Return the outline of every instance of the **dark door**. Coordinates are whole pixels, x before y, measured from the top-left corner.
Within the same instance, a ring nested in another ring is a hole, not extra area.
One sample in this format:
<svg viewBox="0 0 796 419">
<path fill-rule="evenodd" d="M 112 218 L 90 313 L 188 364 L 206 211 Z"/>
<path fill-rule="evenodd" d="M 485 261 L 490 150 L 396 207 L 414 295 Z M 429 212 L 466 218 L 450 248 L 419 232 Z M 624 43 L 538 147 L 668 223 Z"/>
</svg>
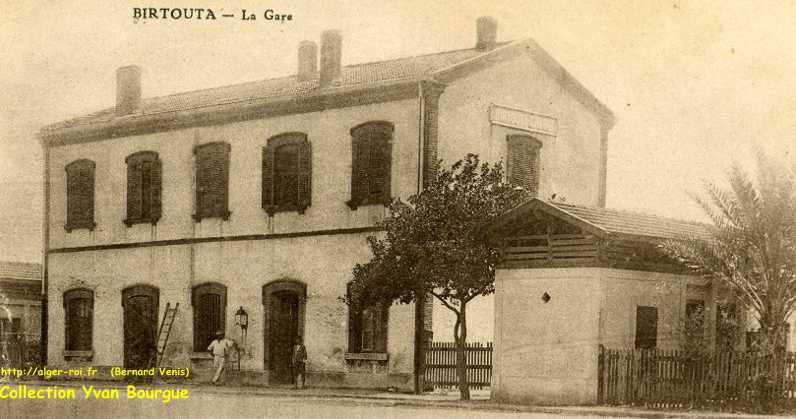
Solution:
<svg viewBox="0 0 796 419">
<path fill-rule="evenodd" d="M 137 369 L 149 368 L 154 353 L 157 329 L 158 305 L 158 291 L 155 287 L 143 286 L 134 286 L 123 291 L 124 321 L 124 367 Z"/>
<path fill-rule="evenodd" d="M 270 375 L 269 382 L 277 384 L 292 383 L 293 379 L 291 369 L 292 348 L 298 332 L 299 298 L 297 294 L 291 291 L 284 291 L 271 294 L 271 302 L 269 348 L 270 357 L 269 368 Z"/>
</svg>

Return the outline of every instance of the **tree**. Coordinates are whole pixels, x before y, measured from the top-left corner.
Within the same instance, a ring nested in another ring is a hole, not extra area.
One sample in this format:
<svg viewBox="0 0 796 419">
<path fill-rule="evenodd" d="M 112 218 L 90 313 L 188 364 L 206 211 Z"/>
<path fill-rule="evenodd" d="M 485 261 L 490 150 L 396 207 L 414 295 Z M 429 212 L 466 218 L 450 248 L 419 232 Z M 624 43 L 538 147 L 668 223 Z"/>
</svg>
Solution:
<svg viewBox="0 0 796 419">
<path fill-rule="evenodd" d="M 685 239 L 668 241 L 663 247 L 665 251 L 695 270 L 725 283 L 731 288 L 738 299 L 759 321 L 761 336 L 761 352 L 767 355 L 780 356 L 784 350 L 786 323 L 796 308 L 796 175 L 793 169 L 758 152 L 756 179 L 752 179 L 737 163 L 728 170 L 728 187 L 710 182 L 705 184 L 706 197 L 693 197 L 712 221 L 711 240 Z M 775 383 L 780 373 L 778 367 L 769 378 Z"/>
<path fill-rule="evenodd" d="M 384 302 L 410 303 L 430 294 L 456 315 L 454 330 L 458 382 L 462 400 L 468 400 L 470 396 L 466 374 L 467 304 L 476 297 L 493 293 L 495 268 L 499 256 L 497 250 L 491 247 L 480 230 L 482 226 L 529 196 L 527 192 L 505 183 L 501 164 L 481 163 L 477 155 L 469 154 L 463 159 L 453 164 L 450 170 L 440 168 L 435 176 L 420 194 L 409 197 L 408 203 L 396 198 L 389 207 L 390 214 L 381 224 L 386 230 L 383 238 L 368 237 L 373 257 L 368 263 L 355 265 L 348 296 L 344 300 L 354 309 Z"/>
</svg>

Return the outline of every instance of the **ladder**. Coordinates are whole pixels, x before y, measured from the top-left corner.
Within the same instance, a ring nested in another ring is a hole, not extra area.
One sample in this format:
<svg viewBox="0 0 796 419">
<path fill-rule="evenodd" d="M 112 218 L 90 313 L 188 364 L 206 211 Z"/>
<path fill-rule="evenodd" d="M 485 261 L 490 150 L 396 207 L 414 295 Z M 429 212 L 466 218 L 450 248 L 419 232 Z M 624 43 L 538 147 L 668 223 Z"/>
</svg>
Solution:
<svg viewBox="0 0 796 419">
<path fill-rule="evenodd" d="M 157 374 L 157 370 L 161 363 L 164 355 L 170 333 L 179 307 L 179 303 L 176 303 L 172 308 L 169 302 L 167 303 L 163 318 L 159 328 L 156 344 L 156 351 L 153 357 L 155 371 L 155 377 Z"/>
</svg>

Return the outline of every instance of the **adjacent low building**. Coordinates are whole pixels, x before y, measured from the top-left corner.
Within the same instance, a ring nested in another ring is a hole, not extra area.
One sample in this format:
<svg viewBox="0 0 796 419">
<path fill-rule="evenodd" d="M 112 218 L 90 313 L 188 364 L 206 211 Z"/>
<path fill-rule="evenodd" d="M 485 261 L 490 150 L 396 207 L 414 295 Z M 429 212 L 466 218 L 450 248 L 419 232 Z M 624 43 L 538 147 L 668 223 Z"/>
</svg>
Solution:
<svg viewBox="0 0 796 419">
<path fill-rule="evenodd" d="M 39 355 L 41 324 L 42 268 L 41 264 L 1 261 L 0 266 L 0 356 L 6 362 L 13 366 L 18 366 L 26 360 Z"/>
</svg>

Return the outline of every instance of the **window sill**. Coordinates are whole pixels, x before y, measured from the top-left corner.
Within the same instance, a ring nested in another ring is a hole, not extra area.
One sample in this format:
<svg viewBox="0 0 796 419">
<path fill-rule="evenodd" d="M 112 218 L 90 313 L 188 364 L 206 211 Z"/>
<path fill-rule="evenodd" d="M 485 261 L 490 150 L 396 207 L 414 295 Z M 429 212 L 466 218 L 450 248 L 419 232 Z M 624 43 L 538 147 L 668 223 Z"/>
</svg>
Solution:
<svg viewBox="0 0 796 419">
<path fill-rule="evenodd" d="M 96 226 L 96 223 L 92 222 L 90 223 L 76 223 L 68 224 L 64 225 L 64 229 L 69 233 L 70 233 L 74 230 L 82 229 L 86 229 L 90 231 L 94 230 Z"/>
<path fill-rule="evenodd" d="M 159 220 L 157 219 L 126 219 L 122 221 L 124 222 L 124 224 L 129 228 L 137 224 L 149 224 L 156 225 Z"/>
<path fill-rule="evenodd" d="M 375 199 L 352 199 L 346 201 L 346 205 L 353 211 L 357 211 L 358 207 L 373 205 L 382 205 L 386 207 L 389 207 L 391 203 L 391 200 Z"/>
<path fill-rule="evenodd" d="M 63 350 L 63 356 L 65 360 L 70 361 L 68 360 L 91 361 L 93 358 L 93 350 L 84 351 L 72 350 Z"/>
<path fill-rule="evenodd" d="M 220 218 L 224 221 L 228 221 L 231 215 L 231 211 L 226 211 L 225 213 L 221 214 L 204 215 L 196 214 L 192 214 L 192 218 L 193 218 L 195 222 L 200 222 L 204 219 L 215 218 Z"/>
<path fill-rule="evenodd" d="M 390 358 L 388 353 L 375 352 L 363 353 L 358 353 L 346 352 L 345 357 L 346 360 L 355 360 L 378 361 L 386 361 Z"/>
<path fill-rule="evenodd" d="M 301 215 L 303 215 L 309 206 L 308 204 L 299 206 L 297 205 L 286 205 L 282 206 L 276 205 L 272 205 L 263 207 L 264 211 L 268 214 L 269 217 L 273 217 L 276 213 L 285 212 L 296 212 Z"/>
</svg>

